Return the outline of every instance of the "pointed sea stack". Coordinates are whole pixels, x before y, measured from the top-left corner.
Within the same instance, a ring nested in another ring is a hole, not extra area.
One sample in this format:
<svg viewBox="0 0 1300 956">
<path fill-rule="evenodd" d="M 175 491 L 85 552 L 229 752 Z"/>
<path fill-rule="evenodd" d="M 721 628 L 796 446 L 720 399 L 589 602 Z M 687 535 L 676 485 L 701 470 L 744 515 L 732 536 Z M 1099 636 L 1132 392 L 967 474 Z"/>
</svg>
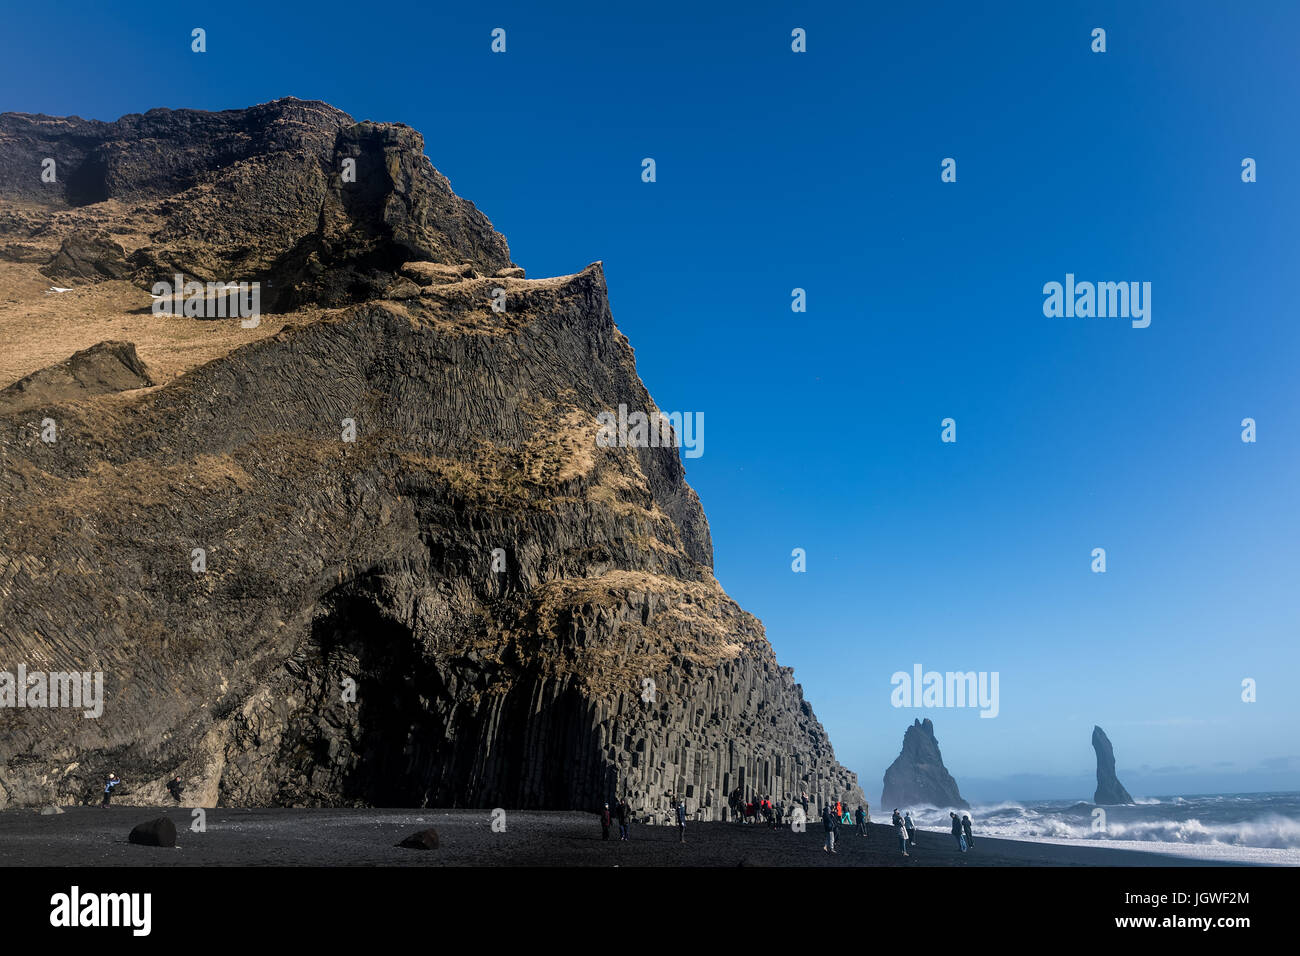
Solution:
<svg viewBox="0 0 1300 956">
<path fill-rule="evenodd" d="M 931 719 L 915 720 L 905 733 L 901 754 L 885 772 L 881 809 L 906 806 L 929 805 L 940 807 L 968 808 L 969 804 L 960 796 L 957 783 L 944 766 Z"/>
<path fill-rule="evenodd" d="M 1115 771 L 1115 760 L 1112 745 L 1104 731 L 1098 726 L 1094 726 L 1092 737 L 1092 744 L 1096 752 L 1097 762 L 1096 774 L 1097 786 L 1094 797 L 1094 803 L 1098 805 L 1134 804 L 1134 800 L 1117 778 Z"/>
</svg>

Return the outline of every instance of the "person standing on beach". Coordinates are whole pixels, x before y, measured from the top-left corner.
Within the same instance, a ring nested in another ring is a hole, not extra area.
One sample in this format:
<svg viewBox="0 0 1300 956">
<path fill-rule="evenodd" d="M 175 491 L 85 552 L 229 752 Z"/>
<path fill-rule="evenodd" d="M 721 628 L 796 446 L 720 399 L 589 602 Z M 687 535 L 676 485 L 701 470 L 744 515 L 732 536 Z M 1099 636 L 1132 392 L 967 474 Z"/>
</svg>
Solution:
<svg viewBox="0 0 1300 956">
<path fill-rule="evenodd" d="M 676 820 L 679 831 L 679 843 L 684 843 L 684 838 L 686 822 L 686 807 L 684 799 L 678 799 L 675 803 Z"/>
<path fill-rule="evenodd" d="M 804 811 L 805 819 L 808 819 L 809 815 L 810 801 L 807 792 L 801 792 L 800 803 Z"/>
<path fill-rule="evenodd" d="M 617 808 L 617 816 L 619 824 L 620 841 L 629 841 L 630 836 L 629 829 L 631 817 L 631 809 L 625 797 L 619 801 Z"/>
<path fill-rule="evenodd" d="M 902 856 L 906 857 L 910 856 L 908 849 L 908 834 L 903 817 L 900 816 L 896 808 L 893 815 L 893 823 L 900 840 L 900 849 Z"/>
<path fill-rule="evenodd" d="M 114 773 L 110 773 L 106 779 L 101 806 L 106 809 L 110 806 L 110 800 L 113 789 L 121 783 L 121 779 Z"/>
<path fill-rule="evenodd" d="M 954 837 L 960 853 L 966 852 L 966 845 L 964 836 L 962 830 L 962 823 L 955 813 L 950 811 L 951 822 L 951 832 Z"/>
<path fill-rule="evenodd" d="M 832 853 L 837 853 L 835 846 L 835 831 L 839 824 L 839 819 L 836 815 L 833 807 L 829 803 L 824 807 L 823 814 L 823 822 L 826 833 L 826 842 L 823 850 Z"/>
<path fill-rule="evenodd" d="M 602 839 L 608 841 L 612 822 L 610 808 L 608 803 L 605 803 L 600 815 L 600 819 L 602 830 Z"/>
<path fill-rule="evenodd" d="M 866 824 L 868 819 L 866 813 L 861 805 L 859 805 L 856 812 L 856 819 L 859 835 L 865 837 L 867 836 Z"/>
<path fill-rule="evenodd" d="M 973 849 L 973 840 L 971 832 L 971 820 L 968 814 L 962 816 L 962 826 L 965 842 L 968 849 Z"/>
<path fill-rule="evenodd" d="M 907 833 L 909 846 L 915 847 L 915 827 L 909 810 L 904 815 L 904 823 Z"/>
</svg>

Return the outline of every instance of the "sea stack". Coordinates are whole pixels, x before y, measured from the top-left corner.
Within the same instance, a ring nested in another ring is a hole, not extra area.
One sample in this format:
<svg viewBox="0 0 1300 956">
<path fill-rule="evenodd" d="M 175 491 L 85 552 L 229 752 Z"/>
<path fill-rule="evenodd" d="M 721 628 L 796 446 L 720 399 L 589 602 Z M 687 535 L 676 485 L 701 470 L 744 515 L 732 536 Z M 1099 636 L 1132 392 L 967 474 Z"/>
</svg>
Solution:
<svg viewBox="0 0 1300 956">
<path fill-rule="evenodd" d="M 692 819 L 718 819 L 730 792 L 862 802 L 857 777 L 841 765 L 791 669 L 780 665 L 759 621 L 728 598 L 714 577 L 710 528 L 674 441 L 599 442 L 602 416 L 626 408 L 645 422 L 666 422 L 638 375 L 631 344 L 615 324 L 601 264 L 576 263 L 574 275 L 530 279 L 512 260 L 505 237 L 433 167 L 420 134 L 404 124 L 359 121 L 326 103 L 286 99 L 238 111 L 153 110 L 108 122 L 6 112 L 0 122 L 0 636 L 0 675 L 33 660 L 102 677 L 102 717 L 84 720 L 82 705 L 5 710 L 0 727 L 0 808 L 80 803 L 113 769 L 158 802 L 171 775 L 184 774 L 199 805 L 448 807 L 584 809 L 624 796 L 639 815 L 667 818 L 669 794 L 682 794 Z M 234 317 L 228 287 L 257 286 L 262 315 Z M 69 294 L 47 294 L 51 275 L 68 276 Z M 41 182 L 46 158 L 57 158 L 57 181 Z"/>
<path fill-rule="evenodd" d="M 1115 759 L 1112 745 L 1104 731 L 1098 726 L 1094 726 L 1092 737 L 1092 744 L 1096 752 L 1097 764 L 1096 772 L 1097 786 L 1093 802 L 1098 805 L 1134 804 L 1134 800 L 1115 775 Z"/>
<path fill-rule="evenodd" d="M 915 720 L 905 733 L 901 753 L 885 772 L 881 807 L 882 811 L 894 807 L 929 805 L 940 807 L 966 808 L 970 805 L 961 797 L 956 781 L 945 768 L 931 720 L 927 718 L 923 720 Z"/>
</svg>

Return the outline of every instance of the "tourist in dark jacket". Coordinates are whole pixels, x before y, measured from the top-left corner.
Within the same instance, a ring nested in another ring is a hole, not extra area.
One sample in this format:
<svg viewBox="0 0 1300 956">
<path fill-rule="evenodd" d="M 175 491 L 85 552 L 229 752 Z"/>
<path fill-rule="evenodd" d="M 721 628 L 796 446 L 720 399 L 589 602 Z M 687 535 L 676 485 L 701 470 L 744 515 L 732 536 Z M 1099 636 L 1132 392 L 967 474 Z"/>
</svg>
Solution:
<svg viewBox="0 0 1300 956">
<path fill-rule="evenodd" d="M 969 815 L 963 815 L 962 820 L 962 828 L 967 848 L 973 848 L 973 840 L 971 832 L 971 820 Z"/>
<path fill-rule="evenodd" d="M 954 812 L 950 812 L 951 822 L 951 832 L 955 839 L 959 852 L 966 852 L 966 845 L 962 829 L 962 825 L 960 820 Z"/>
<path fill-rule="evenodd" d="M 826 842 L 823 850 L 832 853 L 838 853 L 835 849 L 835 832 L 839 824 L 839 819 L 835 812 L 835 808 L 828 803 L 825 807 L 822 814 L 824 827 L 826 832 Z"/>
<path fill-rule="evenodd" d="M 602 830 L 602 840 L 608 840 L 612 821 L 611 816 L 610 808 L 607 802 L 601 811 L 600 818 Z"/>
<path fill-rule="evenodd" d="M 679 831 L 679 842 L 684 844 L 684 838 L 686 822 L 686 806 L 684 798 L 675 801 L 675 815 L 676 821 Z"/>
<path fill-rule="evenodd" d="M 909 846 L 915 847 L 915 827 L 909 810 L 905 812 L 903 820 L 907 833 Z"/>
<path fill-rule="evenodd" d="M 893 825 L 900 841 L 900 850 L 902 855 L 906 857 L 910 855 L 908 852 L 908 834 L 906 829 L 904 820 L 900 815 L 896 808 L 893 815 Z"/>
<path fill-rule="evenodd" d="M 110 773 L 106 779 L 103 794 L 101 808 L 108 808 L 110 803 L 110 799 L 113 789 L 121 783 L 121 779 L 114 773 Z"/>
<path fill-rule="evenodd" d="M 856 819 L 859 835 L 864 837 L 868 834 L 866 828 L 868 816 L 860 804 L 856 811 Z"/>
<path fill-rule="evenodd" d="M 626 798 L 619 801 L 617 808 L 617 816 L 619 824 L 620 841 L 629 841 L 630 837 L 630 824 L 632 813 Z"/>
<path fill-rule="evenodd" d="M 167 788 L 179 806 L 182 801 L 182 794 L 184 786 L 179 776 L 175 776 L 172 780 L 167 783 Z"/>
</svg>

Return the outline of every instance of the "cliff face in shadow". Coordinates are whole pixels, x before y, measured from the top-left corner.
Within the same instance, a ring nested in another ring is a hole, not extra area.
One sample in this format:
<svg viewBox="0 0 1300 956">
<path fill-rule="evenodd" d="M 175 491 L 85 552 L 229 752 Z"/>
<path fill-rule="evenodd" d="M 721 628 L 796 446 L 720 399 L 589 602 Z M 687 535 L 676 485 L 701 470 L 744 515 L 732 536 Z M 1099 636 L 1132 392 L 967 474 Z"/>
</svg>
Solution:
<svg viewBox="0 0 1300 956">
<path fill-rule="evenodd" d="M 403 125 L 360 123 L 324 104 L 291 100 L 221 114 L 158 110 L 110 123 L 6 114 L 0 117 L 0 273 L 35 291 L 39 268 L 74 261 L 77 289 L 0 309 L 0 325 L 17 329 L 41 309 L 80 335 L 76 308 L 117 309 L 148 344 L 114 341 L 0 386 L 0 514 L 0 672 L 103 672 L 104 715 L 92 720 L 69 708 L 0 709 L 0 807 L 89 800 L 109 770 L 124 778 L 123 801 L 164 802 L 163 781 L 180 773 L 195 804 L 593 807 L 617 790 L 647 814 L 663 814 L 669 790 L 686 795 L 690 812 L 715 819 L 730 790 L 861 800 L 855 775 L 842 768 L 790 669 L 779 666 L 759 622 L 729 599 L 714 580 L 708 524 L 675 448 L 600 447 L 596 415 L 620 406 L 656 412 L 612 315 L 599 263 L 570 276 L 528 281 L 485 216 L 455 194 L 423 155 L 420 136 Z M 178 271 L 187 279 L 267 282 L 262 328 L 242 332 L 238 320 L 149 315 L 148 287 Z M 61 187 L 44 189 L 38 174 L 42 155 L 57 157 Z"/>
<path fill-rule="evenodd" d="M 900 755 L 885 772 L 881 810 L 921 805 L 928 805 L 943 808 L 968 808 L 969 804 L 960 796 L 957 783 L 944 766 L 931 719 L 917 720 L 906 730 Z"/>
</svg>

